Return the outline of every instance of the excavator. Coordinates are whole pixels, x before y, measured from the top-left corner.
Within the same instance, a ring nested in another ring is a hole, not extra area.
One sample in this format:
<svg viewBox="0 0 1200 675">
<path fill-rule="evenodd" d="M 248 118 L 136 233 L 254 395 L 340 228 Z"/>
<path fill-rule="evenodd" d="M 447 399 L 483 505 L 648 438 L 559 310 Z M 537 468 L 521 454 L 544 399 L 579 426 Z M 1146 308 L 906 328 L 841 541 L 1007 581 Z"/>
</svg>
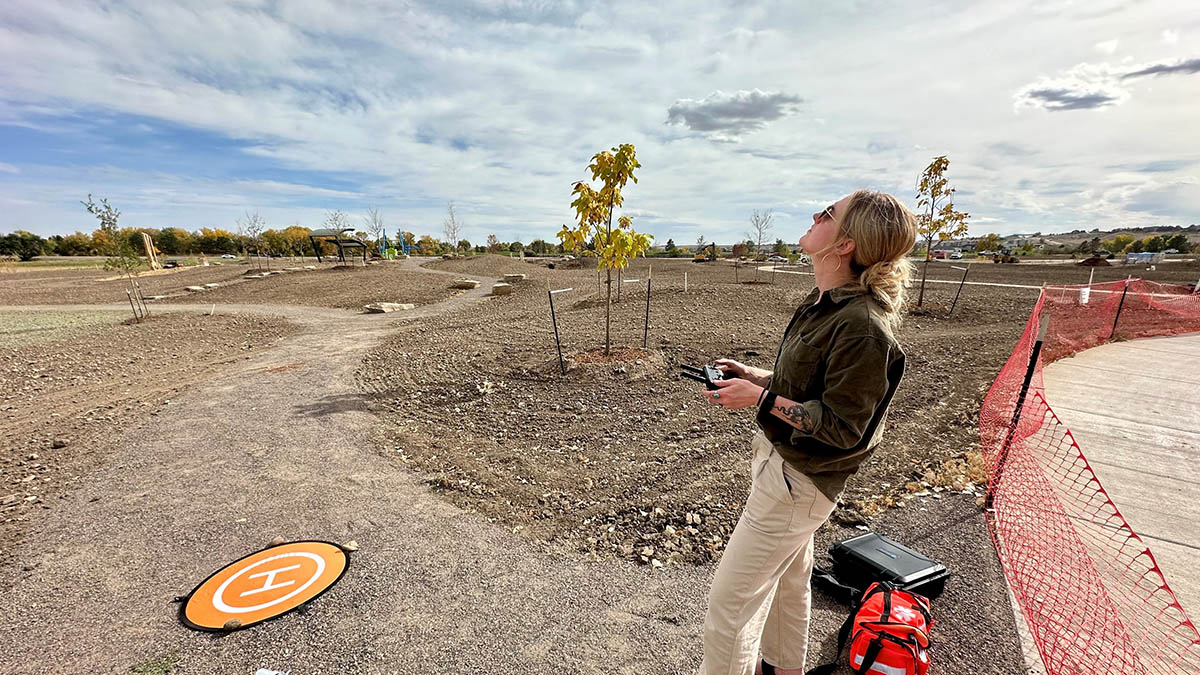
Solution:
<svg viewBox="0 0 1200 675">
<path fill-rule="evenodd" d="M 715 243 L 711 243 L 701 248 L 694 254 L 692 262 L 701 263 L 714 261 L 718 259 L 717 248 Z"/>
</svg>

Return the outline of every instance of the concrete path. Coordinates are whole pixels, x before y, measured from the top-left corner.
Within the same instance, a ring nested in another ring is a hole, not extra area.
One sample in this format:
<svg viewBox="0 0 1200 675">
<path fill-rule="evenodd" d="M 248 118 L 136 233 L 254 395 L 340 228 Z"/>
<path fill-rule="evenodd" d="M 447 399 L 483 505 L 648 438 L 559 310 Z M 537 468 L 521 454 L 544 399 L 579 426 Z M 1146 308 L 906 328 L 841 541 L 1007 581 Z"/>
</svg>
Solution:
<svg viewBox="0 0 1200 675">
<path fill-rule="evenodd" d="M 1200 334 L 1114 343 L 1090 349 L 1047 366 L 1043 373 L 1047 401 L 1058 416 L 1071 430 L 1100 481 L 1129 524 L 1149 546 L 1184 609 L 1193 619 L 1200 618 L 1200 503 L 1196 498 L 1200 491 Z"/>
</svg>

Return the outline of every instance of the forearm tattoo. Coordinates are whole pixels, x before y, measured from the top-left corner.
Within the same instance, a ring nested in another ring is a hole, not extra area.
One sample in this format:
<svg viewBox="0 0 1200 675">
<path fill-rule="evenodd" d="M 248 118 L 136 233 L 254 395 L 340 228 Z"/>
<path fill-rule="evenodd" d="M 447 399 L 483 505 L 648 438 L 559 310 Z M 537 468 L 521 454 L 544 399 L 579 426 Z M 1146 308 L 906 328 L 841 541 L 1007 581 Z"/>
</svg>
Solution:
<svg viewBox="0 0 1200 675">
<path fill-rule="evenodd" d="M 781 403 L 776 404 L 773 409 L 776 414 L 794 427 L 802 431 L 811 432 L 813 427 L 812 418 L 802 404 L 796 403 Z"/>
</svg>

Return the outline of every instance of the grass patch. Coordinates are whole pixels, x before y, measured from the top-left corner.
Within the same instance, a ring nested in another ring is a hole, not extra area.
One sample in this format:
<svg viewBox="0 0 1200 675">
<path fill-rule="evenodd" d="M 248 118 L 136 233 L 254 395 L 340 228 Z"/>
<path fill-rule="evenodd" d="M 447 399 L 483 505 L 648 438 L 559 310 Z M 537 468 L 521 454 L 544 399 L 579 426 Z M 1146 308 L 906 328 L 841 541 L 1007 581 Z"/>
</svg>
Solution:
<svg viewBox="0 0 1200 675">
<path fill-rule="evenodd" d="M 180 662 L 182 657 L 178 652 L 171 651 L 131 666 L 130 672 L 142 675 L 168 675 L 174 671 L 176 667 Z"/>
<path fill-rule="evenodd" d="M 104 268 L 104 260 L 91 257 L 80 258 L 62 257 L 56 257 L 45 259 L 40 258 L 32 260 L 13 263 L 17 269 L 36 268 Z"/>
</svg>

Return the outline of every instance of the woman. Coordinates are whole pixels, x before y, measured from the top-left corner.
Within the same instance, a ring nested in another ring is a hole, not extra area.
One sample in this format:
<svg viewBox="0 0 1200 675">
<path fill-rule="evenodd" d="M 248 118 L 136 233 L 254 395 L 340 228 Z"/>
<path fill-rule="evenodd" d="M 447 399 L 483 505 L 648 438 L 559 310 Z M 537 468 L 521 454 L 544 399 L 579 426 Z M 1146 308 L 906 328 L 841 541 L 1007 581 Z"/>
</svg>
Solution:
<svg viewBox="0 0 1200 675">
<path fill-rule="evenodd" d="M 817 287 L 796 310 L 782 338 L 773 372 L 728 360 L 715 362 L 727 375 L 717 390 L 704 392 L 711 402 L 733 410 L 756 406 L 759 431 L 753 439 L 752 486 L 739 522 L 730 538 L 711 587 L 705 625 L 703 673 L 785 675 L 804 673 L 809 619 L 813 532 L 828 518 L 846 481 L 871 453 L 881 437 L 886 410 L 904 371 L 904 355 L 892 332 L 900 320 L 905 288 L 911 268 L 906 259 L 916 240 L 915 220 L 910 211 L 891 195 L 861 189 L 814 215 L 812 226 L 798 243 L 811 257 Z"/>
</svg>

